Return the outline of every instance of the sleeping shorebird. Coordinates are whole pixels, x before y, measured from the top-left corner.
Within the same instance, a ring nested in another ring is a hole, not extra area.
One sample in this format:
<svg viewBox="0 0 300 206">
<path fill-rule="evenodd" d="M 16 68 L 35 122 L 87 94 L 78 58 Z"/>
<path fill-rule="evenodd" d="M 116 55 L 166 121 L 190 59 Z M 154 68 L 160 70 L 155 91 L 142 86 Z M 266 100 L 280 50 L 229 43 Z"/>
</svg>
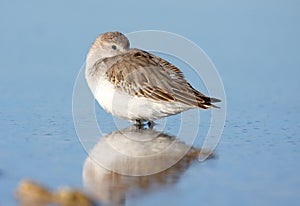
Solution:
<svg viewBox="0 0 300 206">
<path fill-rule="evenodd" d="M 129 40 L 120 32 L 108 32 L 98 36 L 92 45 L 87 56 L 86 63 L 85 74 L 88 85 L 92 92 L 95 98 L 106 111 L 118 117 L 134 122 L 139 125 L 147 121 L 149 125 L 155 120 L 172 115 L 194 108 L 219 108 L 211 103 L 220 102 L 220 100 L 206 96 L 192 87 L 186 80 L 183 74 L 178 68 L 162 58 L 139 49 L 130 48 Z"/>
</svg>

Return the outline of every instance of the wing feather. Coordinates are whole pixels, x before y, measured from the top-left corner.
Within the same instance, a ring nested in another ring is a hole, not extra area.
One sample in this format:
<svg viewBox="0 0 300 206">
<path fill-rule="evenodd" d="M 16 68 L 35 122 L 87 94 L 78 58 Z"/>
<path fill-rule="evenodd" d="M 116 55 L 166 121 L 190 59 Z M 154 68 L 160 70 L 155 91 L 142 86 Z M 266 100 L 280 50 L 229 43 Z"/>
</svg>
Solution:
<svg viewBox="0 0 300 206">
<path fill-rule="evenodd" d="M 218 107 L 210 103 L 215 102 L 219 102 L 220 100 L 206 96 L 192 87 L 185 79 L 183 74 L 177 67 L 166 61 L 154 55 L 144 51 L 135 49 L 131 50 L 118 56 L 104 59 L 107 65 L 111 65 L 106 73 L 107 79 L 122 91 L 129 93 L 129 94 L 141 97 L 146 97 L 155 100 L 169 102 L 179 102 L 194 107 L 200 107 L 206 109 L 210 107 Z"/>
</svg>

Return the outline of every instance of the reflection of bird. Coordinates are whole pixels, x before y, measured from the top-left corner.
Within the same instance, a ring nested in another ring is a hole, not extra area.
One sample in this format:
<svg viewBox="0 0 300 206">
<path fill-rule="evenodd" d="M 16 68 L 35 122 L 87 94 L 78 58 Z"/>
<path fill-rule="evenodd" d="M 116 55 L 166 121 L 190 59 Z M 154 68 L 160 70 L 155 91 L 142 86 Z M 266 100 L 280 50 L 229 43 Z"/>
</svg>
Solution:
<svg viewBox="0 0 300 206">
<path fill-rule="evenodd" d="M 168 135 L 151 129 L 139 129 L 135 126 L 131 126 L 120 131 L 113 132 L 102 138 L 94 147 L 90 153 L 89 157 L 85 161 L 83 169 L 83 181 L 85 186 L 99 201 L 109 203 L 112 205 L 124 204 L 126 196 L 134 195 L 138 192 L 149 191 L 155 185 L 162 187 L 166 185 L 174 184 L 191 163 L 191 161 L 196 159 L 201 151 L 185 144 L 174 137 Z"/>
<path fill-rule="evenodd" d="M 176 67 L 165 60 L 147 52 L 142 50 L 129 48 L 129 40 L 122 34 L 118 32 L 108 32 L 98 36 L 89 51 L 86 62 L 86 78 L 89 86 L 97 100 L 104 109 L 112 114 L 121 118 L 139 123 L 143 121 L 147 121 L 151 122 L 157 119 L 178 113 L 193 108 L 201 108 L 205 109 L 215 107 L 212 103 L 221 101 L 220 100 L 206 96 L 195 89 L 186 81 L 182 72 Z"/>
</svg>

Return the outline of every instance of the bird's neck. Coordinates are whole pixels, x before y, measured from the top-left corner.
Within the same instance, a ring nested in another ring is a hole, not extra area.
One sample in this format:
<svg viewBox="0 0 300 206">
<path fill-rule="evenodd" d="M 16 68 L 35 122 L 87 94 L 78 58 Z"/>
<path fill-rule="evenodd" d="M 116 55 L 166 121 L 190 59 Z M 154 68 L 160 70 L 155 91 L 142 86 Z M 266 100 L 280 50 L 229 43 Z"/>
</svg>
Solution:
<svg viewBox="0 0 300 206">
<path fill-rule="evenodd" d="M 100 51 L 90 52 L 92 51 L 90 51 L 87 56 L 86 60 L 85 71 L 85 77 L 90 88 L 93 93 L 96 87 L 98 80 L 99 77 L 98 70 L 99 69 L 97 65 L 96 64 L 95 66 L 96 62 L 101 61 L 103 58 Z"/>
<path fill-rule="evenodd" d="M 94 64 L 99 60 L 103 58 L 103 55 L 101 51 L 99 50 L 95 50 L 97 51 L 89 51 L 89 52 L 86 59 L 86 68 L 90 68 L 93 67 Z"/>
</svg>

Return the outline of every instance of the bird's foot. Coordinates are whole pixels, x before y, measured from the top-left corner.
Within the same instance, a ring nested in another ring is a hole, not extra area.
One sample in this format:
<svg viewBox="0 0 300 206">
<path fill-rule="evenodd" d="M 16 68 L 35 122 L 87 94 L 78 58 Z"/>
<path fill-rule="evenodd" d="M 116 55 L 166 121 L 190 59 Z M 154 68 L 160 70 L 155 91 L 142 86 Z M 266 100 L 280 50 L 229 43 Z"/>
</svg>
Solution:
<svg viewBox="0 0 300 206">
<path fill-rule="evenodd" d="M 140 129 L 141 129 L 143 125 L 141 120 L 137 119 L 136 121 L 135 119 L 135 124 L 134 125 Z"/>
<path fill-rule="evenodd" d="M 154 124 L 155 125 L 153 121 L 145 121 L 137 119 L 136 121 L 135 119 L 135 123 L 134 125 L 140 129 L 148 127 L 149 129 L 153 129 Z"/>
<path fill-rule="evenodd" d="M 155 124 L 153 121 L 149 121 L 148 120 L 147 125 L 149 129 L 153 129 L 153 128 Z"/>
</svg>

